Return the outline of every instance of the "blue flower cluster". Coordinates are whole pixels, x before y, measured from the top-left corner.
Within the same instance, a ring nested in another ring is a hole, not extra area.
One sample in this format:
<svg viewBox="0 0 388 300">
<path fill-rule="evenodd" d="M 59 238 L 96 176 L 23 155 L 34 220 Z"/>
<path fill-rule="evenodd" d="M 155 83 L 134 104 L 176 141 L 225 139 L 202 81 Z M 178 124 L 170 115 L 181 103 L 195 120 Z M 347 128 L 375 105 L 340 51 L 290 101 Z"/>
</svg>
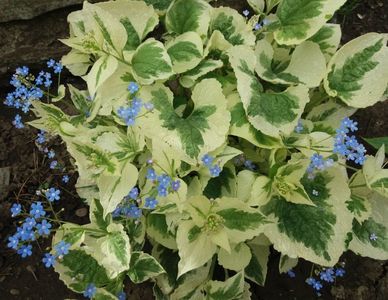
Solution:
<svg viewBox="0 0 388 300">
<path fill-rule="evenodd" d="M 201 159 L 203 163 L 206 167 L 208 167 L 210 174 L 211 177 L 218 177 L 220 174 L 222 170 L 219 164 L 213 164 L 214 158 L 208 154 L 205 154 Z"/>
<path fill-rule="evenodd" d="M 318 171 L 322 171 L 334 165 L 334 160 L 330 158 L 324 159 L 323 156 L 318 154 L 319 153 L 314 153 L 311 158 L 310 164 L 307 169 L 308 178 L 313 179 L 315 176 L 315 172 Z"/>
<path fill-rule="evenodd" d="M 126 107 L 120 107 L 117 111 L 118 116 L 123 120 L 127 126 L 133 126 L 135 123 L 136 118 L 139 114 L 143 106 L 147 111 L 151 111 L 154 107 L 152 103 L 149 102 L 143 103 L 143 101 L 135 96 L 134 96 L 132 100 L 130 100 L 130 104 Z M 139 88 L 138 84 L 134 82 L 130 82 L 128 86 L 128 90 L 131 96 L 135 95 L 138 92 Z"/>
<path fill-rule="evenodd" d="M 365 157 L 366 150 L 364 146 L 358 142 L 354 135 L 351 136 L 347 135 L 351 132 L 355 132 L 359 129 L 357 127 L 358 123 L 353 121 L 348 118 L 346 118 L 341 121 L 340 127 L 336 130 L 337 134 L 336 133 L 333 152 L 340 155 L 340 156 L 344 157 L 348 160 L 353 161 L 357 164 L 362 165 L 364 164 L 366 158 Z"/>
<path fill-rule="evenodd" d="M 23 257 L 31 256 L 32 252 L 32 246 L 28 243 L 35 241 L 38 237 L 43 236 L 48 236 L 51 230 L 52 224 L 45 219 L 43 219 L 46 214 L 46 212 L 41 202 L 39 201 L 32 203 L 30 210 L 28 214 L 23 212 L 21 204 L 14 203 L 10 209 L 12 217 L 15 217 L 23 213 L 23 215 L 27 216 L 21 226 L 17 227 L 16 233 L 8 238 L 8 242 L 7 246 L 12 249 L 17 250 L 17 253 Z"/>
<path fill-rule="evenodd" d="M 31 101 L 39 100 L 43 97 L 44 93 L 42 89 L 51 87 L 52 82 L 52 76 L 50 72 L 41 71 L 36 77 L 32 74 L 27 66 L 23 66 L 16 69 L 15 73 L 11 77 L 10 84 L 14 87 L 13 91 L 8 93 L 4 102 L 5 106 L 13 107 L 20 110 L 24 113 L 28 113 L 31 105 Z M 55 61 L 52 59 L 47 62 L 48 68 L 53 68 L 54 72 L 58 74 L 62 71 L 62 67 L 61 63 Z M 17 114 L 12 124 L 17 128 L 24 128 L 21 115 Z"/>
<path fill-rule="evenodd" d="M 324 268 L 318 273 L 320 280 L 310 277 L 306 279 L 306 283 L 309 285 L 320 295 L 319 291 L 323 288 L 323 282 L 331 283 L 335 282 L 335 279 L 339 277 L 343 277 L 346 273 L 344 268 L 342 267 L 339 267 L 335 268 Z"/>
<path fill-rule="evenodd" d="M 156 171 L 152 168 L 148 168 L 146 176 L 147 179 L 151 181 L 155 184 L 158 196 L 162 197 L 166 197 L 170 192 L 175 192 L 179 190 L 180 186 L 180 181 L 178 180 L 173 181 L 171 177 L 166 174 L 163 174 L 157 175 Z"/>
</svg>

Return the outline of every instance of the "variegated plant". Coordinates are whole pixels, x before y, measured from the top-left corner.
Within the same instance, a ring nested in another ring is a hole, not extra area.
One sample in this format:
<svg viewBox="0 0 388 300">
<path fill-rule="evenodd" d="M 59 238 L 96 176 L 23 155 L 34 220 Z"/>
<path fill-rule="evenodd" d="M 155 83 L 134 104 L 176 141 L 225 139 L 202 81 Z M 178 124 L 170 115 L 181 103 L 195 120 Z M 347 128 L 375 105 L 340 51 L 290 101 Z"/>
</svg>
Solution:
<svg viewBox="0 0 388 300">
<path fill-rule="evenodd" d="M 213 7 L 205 0 L 118 0 L 94 4 L 84 3 L 83 9 L 69 14 L 70 37 L 61 41 L 72 49 L 61 61 L 72 73 L 84 79 L 88 88 L 82 91 L 69 85 L 72 103 L 78 114 L 69 115 L 53 104 L 34 102 L 34 112 L 39 118 L 29 124 L 62 138 L 74 160 L 79 176 L 76 187 L 79 194 L 90 206 L 90 225 L 65 224 L 57 230 L 53 243 L 63 240 L 71 244 L 71 251 L 54 266 L 69 289 L 82 293 L 90 282 L 98 288 L 94 299 L 115 299 L 127 275 L 135 284 L 152 279 L 156 299 L 250 299 L 249 283 L 264 285 L 270 245 L 282 254 L 280 270 L 284 271 L 300 257 L 324 266 L 333 266 L 348 248 L 360 255 L 388 260 L 388 171 L 384 168 L 384 149 L 375 156 L 367 156 L 364 166 L 349 178 L 344 157 L 333 153 L 336 131 L 342 120 L 361 108 L 373 105 L 387 97 L 388 69 L 387 34 L 368 33 L 340 47 L 341 30 L 339 25 L 326 23 L 346 0 L 248 0 L 256 14 L 249 19 L 228 7 Z M 329 168 L 316 170 L 313 176 L 306 174 L 315 153 L 332 162 Z M 223 266 L 231 277 L 216 282 L 213 272 L 217 264 Z M 122 110 L 135 108 L 135 101 L 149 104 L 140 107 L 132 119 L 123 119 Z M 165 185 L 166 191 L 158 191 L 157 183 L 168 178 L 176 185 Z M 140 194 L 132 198 L 127 195 L 135 186 Z M 130 211 L 125 215 L 118 213 L 117 207 L 125 207 Z M 152 196 L 158 206 L 146 204 Z M 370 239 L 372 233 L 378 238 Z"/>
</svg>

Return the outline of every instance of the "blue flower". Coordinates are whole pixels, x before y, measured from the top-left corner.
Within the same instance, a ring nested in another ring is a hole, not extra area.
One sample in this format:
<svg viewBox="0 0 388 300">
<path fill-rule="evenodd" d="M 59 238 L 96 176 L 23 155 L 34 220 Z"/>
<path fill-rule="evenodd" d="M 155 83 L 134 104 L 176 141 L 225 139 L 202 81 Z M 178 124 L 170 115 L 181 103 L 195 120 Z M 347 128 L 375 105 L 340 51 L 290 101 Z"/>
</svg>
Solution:
<svg viewBox="0 0 388 300">
<path fill-rule="evenodd" d="M 16 69 L 16 74 L 22 76 L 22 77 L 26 77 L 29 73 L 29 68 L 26 66 L 22 66 L 24 67 L 20 67 Z"/>
<path fill-rule="evenodd" d="M 166 187 L 164 185 L 160 184 L 159 184 L 157 188 L 158 194 L 158 196 L 162 197 L 166 197 L 168 195 L 168 191 Z"/>
<path fill-rule="evenodd" d="M 16 114 L 13 122 L 11 123 L 18 129 L 24 128 L 24 124 L 22 123 L 22 119 L 20 115 L 18 114 Z"/>
<path fill-rule="evenodd" d="M 60 198 L 60 190 L 55 188 L 50 188 L 45 194 L 47 198 L 50 202 L 52 202 L 56 200 L 59 200 Z"/>
<path fill-rule="evenodd" d="M 58 256 L 63 256 L 69 253 L 69 251 L 71 244 L 69 243 L 67 243 L 62 240 L 58 244 L 54 246 L 54 250 L 55 249 Z"/>
<path fill-rule="evenodd" d="M 158 176 L 157 180 L 158 180 L 160 186 L 162 186 L 166 188 L 168 188 L 171 182 L 171 176 L 170 178 L 167 174 L 163 174 L 159 176 Z"/>
<path fill-rule="evenodd" d="M 127 88 L 130 93 L 131 94 L 132 94 L 136 93 L 139 89 L 139 88 L 138 84 L 134 82 L 130 82 L 128 86 L 128 88 Z"/>
<path fill-rule="evenodd" d="M 317 291 L 319 291 L 323 286 L 320 281 L 317 280 L 311 277 L 310 277 L 306 279 L 306 283 L 311 286 Z"/>
<path fill-rule="evenodd" d="M 245 9 L 243 12 L 243 15 L 246 17 L 248 17 L 250 13 L 249 10 Z"/>
<path fill-rule="evenodd" d="M 9 241 L 7 245 L 8 248 L 11 248 L 16 250 L 18 248 L 19 240 L 17 236 L 15 235 L 8 237 L 8 241 Z"/>
<path fill-rule="evenodd" d="M 40 224 L 39 222 L 36 226 L 36 230 L 37 229 L 39 235 L 48 235 L 50 234 L 50 230 L 52 226 L 47 220 L 42 220 Z"/>
<path fill-rule="evenodd" d="M 146 178 L 152 181 L 156 180 L 157 179 L 157 175 L 154 169 L 153 168 L 149 168 L 147 171 Z"/>
<path fill-rule="evenodd" d="M 375 233 L 371 233 L 369 239 L 372 241 L 377 241 L 378 237 Z"/>
<path fill-rule="evenodd" d="M 254 31 L 255 29 L 256 31 L 261 29 L 262 27 L 262 25 L 260 23 L 256 23 L 254 27 Z"/>
<path fill-rule="evenodd" d="M 211 177 L 218 177 L 220 174 L 222 170 L 219 165 L 215 165 L 213 166 L 209 169 Z"/>
<path fill-rule="evenodd" d="M 287 271 L 287 275 L 291 278 L 295 278 L 296 276 L 295 272 L 291 269 Z"/>
<path fill-rule="evenodd" d="M 296 133 L 300 133 L 302 132 L 304 128 L 301 120 L 298 120 L 297 126 L 296 126 L 294 130 Z"/>
<path fill-rule="evenodd" d="M 38 144 L 42 144 L 45 143 L 46 139 L 45 132 L 44 130 L 39 130 L 41 131 L 37 134 L 37 138 L 36 141 Z"/>
<path fill-rule="evenodd" d="M 49 253 L 45 253 L 44 257 L 43 257 L 42 261 L 44 264 L 46 268 L 50 268 L 50 267 L 54 266 L 54 265 L 56 261 L 56 260 L 55 256 Z"/>
<path fill-rule="evenodd" d="M 256 170 L 256 165 L 250 160 L 245 160 L 244 162 L 244 166 L 248 169 L 252 171 Z"/>
<path fill-rule="evenodd" d="M 156 205 L 157 207 L 158 201 L 153 197 L 149 197 L 145 199 L 145 207 L 151 209 L 155 209 Z"/>
<path fill-rule="evenodd" d="M 47 155 L 49 159 L 50 158 L 51 159 L 55 157 L 55 151 L 51 149 L 48 153 Z"/>
<path fill-rule="evenodd" d="M 32 246 L 30 245 L 23 245 L 18 249 L 17 253 L 23 258 L 28 257 L 26 256 L 31 256 L 32 254 Z"/>
<path fill-rule="evenodd" d="M 89 283 L 86 288 L 84 292 L 83 293 L 84 296 L 91 299 L 96 294 L 97 290 L 96 286 L 92 283 Z"/>
<path fill-rule="evenodd" d="M 67 183 L 69 182 L 69 176 L 68 175 L 64 175 L 62 178 L 62 182 Z"/>
<path fill-rule="evenodd" d="M 28 230 L 32 230 L 32 229 L 36 224 L 36 220 L 34 218 L 28 217 L 27 219 L 26 217 L 24 224 L 23 222 L 23 227 L 24 227 Z"/>
<path fill-rule="evenodd" d="M 58 74 L 61 73 L 61 72 L 63 68 L 62 64 L 59 62 L 57 62 L 54 67 L 53 70 L 54 68 L 54 73 Z"/>
<path fill-rule="evenodd" d="M 323 158 L 323 156 L 318 154 L 319 153 L 314 153 L 310 159 L 310 164 L 307 169 L 308 176 L 310 179 L 314 178 L 314 171 L 322 171 L 330 167 L 334 164 L 334 160 L 330 158 L 326 159 Z"/>
<path fill-rule="evenodd" d="M 320 279 L 325 281 L 328 282 L 334 282 L 334 272 L 333 268 L 328 268 L 320 272 Z"/>
<path fill-rule="evenodd" d="M 131 204 L 129 208 L 125 208 L 124 211 L 123 211 L 126 216 L 132 218 L 140 218 L 142 214 L 142 210 L 140 208 L 133 204 Z"/>
<path fill-rule="evenodd" d="M 30 215 L 37 219 L 41 217 L 45 216 L 46 212 L 45 212 L 41 202 L 39 200 L 38 202 L 32 203 L 30 210 Z"/>
<path fill-rule="evenodd" d="M 21 208 L 21 204 L 14 203 L 11 208 L 10 210 L 12 214 L 11 213 L 11 217 L 14 217 L 20 214 L 22 206 Z"/>
<path fill-rule="evenodd" d="M 56 63 L 57 62 L 53 59 L 51 59 L 47 61 L 47 65 L 49 68 L 53 68 Z"/>
<path fill-rule="evenodd" d="M 178 191 L 180 187 L 180 183 L 181 184 L 179 180 L 175 180 L 177 181 L 173 181 L 171 185 L 173 191 Z"/>
<path fill-rule="evenodd" d="M 343 277 L 345 274 L 346 273 L 344 269 L 342 268 L 337 268 L 335 271 L 335 276 L 339 277 Z"/>
<path fill-rule="evenodd" d="M 50 164 L 49 168 L 50 166 L 50 169 L 55 169 L 57 167 L 58 163 L 58 161 L 57 160 L 53 160 Z"/>
<path fill-rule="evenodd" d="M 214 158 L 208 154 L 206 154 L 202 157 L 201 161 L 202 159 L 202 161 L 205 165 L 206 166 L 210 168 L 214 160 Z"/>
<path fill-rule="evenodd" d="M 126 295 L 124 291 L 122 291 L 117 294 L 118 300 L 126 300 Z"/>
<path fill-rule="evenodd" d="M 131 199 L 136 200 L 139 194 L 139 191 L 137 187 L 133 187 L 135 188 L 132 188 L 128 195 Z"/>
<path fill-rule="evenodd" d="M 23 226 L 21 227 L 17 227 L 17 232 L 16 230 L 15 236 L 23 241 L 27 241 L 30 237 L 30 230 L 29 230 Z"/>
</svg>

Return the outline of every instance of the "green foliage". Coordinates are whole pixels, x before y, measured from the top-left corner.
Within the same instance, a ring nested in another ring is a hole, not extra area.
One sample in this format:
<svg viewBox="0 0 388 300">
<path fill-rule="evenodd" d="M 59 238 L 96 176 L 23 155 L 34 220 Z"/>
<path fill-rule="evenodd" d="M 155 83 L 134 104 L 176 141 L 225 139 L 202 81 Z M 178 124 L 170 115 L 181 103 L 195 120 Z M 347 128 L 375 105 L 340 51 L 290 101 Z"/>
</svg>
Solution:
<svg viewBox="0 0 388 300">
<path fill-rule="evenodd" d="M 214 8 L 205 0 L 130 1 L 119 0 L 93 4 L 85 3 L 83 9 L 68 16 L 72 35 L 62 41 L 73 49 L 62 61 L 74 75 L 83 76 L 88 90 L 79 90 L 69 84 L 73 109 L 79 114 L 70 116 L 53 104 L 33 102 L 36 119 L 29 124 L 60 136 L 66 144 L 78 172 L 77 192 L 90 206 L 90 225 L 63 224 L 57 231 L 52 244 L 62 240 L 71 244 L 70 252 L 55 267 L 61 278 L 73 291 L 82 292 L 89 283 L 94 283 L 99 290 L 94 299 L 115 299 L 126 275 L 135 283 L 153 280 L 155 299 L 248 299 L 250 281 L 264 286 L 270 244 L 282 254 L 280 268 L 283 272 L 300 257 L 325 266 L 333 266 L 346 249 L 379 259 L 388 259 L 388 228 L 387 223 L 388 171 L 384 167 L 384 146 L 375 157 L 368 156 L 363 168 L 349 179 L 343 162 L 333 150 L 335 131 L 343 118 L 351 115 L 359 108 L 372 105 L 381 100 L 387 88 L 388 68 L 387 35 L 375 33 L 366 34 L 338 48 L 341 34 L 340 26 L 325 23 L 345 1 L 328 0 L 248 1 L 258 14 L 248 20 L 231 8 L 223 7 Z M 333 159 L 333 166 L 309 179 L 306 170 L 314 153 Z M 213 273 L 216 262 L 234 274 L 223 282 L 214 280 Z M 387 138 L 367 139 L 375 148 L 387 143 Z M 167 177 L 179 188 L 168 183 L 166 192 L 160 184 Z M 154 250 L 149 254 L 142 248 L 147 239 Z M 128 194 L 135 186 L 140 192 L 133 200 Z M 138 112 L 129 119 L 122 115 L 127 110 Z M 259 30 L 252 30 L 256 22 L 267 21 Z M 163 177 L 150 178 L 150 168 Z M 204 155 L 210 155 L 214 160 L 204 164 Z M 149 203 L 154 197 L 158 201 L 154 208 Z M 58 102 L 65 93 L 61 86 Z M 378 236 L 376 240 L 369 239 L 372 233 Z"/>
</svg>

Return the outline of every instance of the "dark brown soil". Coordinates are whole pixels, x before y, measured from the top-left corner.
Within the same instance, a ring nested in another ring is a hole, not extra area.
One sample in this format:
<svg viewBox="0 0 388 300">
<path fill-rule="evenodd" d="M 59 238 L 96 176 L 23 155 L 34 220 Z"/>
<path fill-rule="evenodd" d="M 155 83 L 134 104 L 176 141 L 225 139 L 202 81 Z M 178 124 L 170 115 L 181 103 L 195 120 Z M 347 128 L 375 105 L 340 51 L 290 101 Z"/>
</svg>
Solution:
<svg viewBox="0 0 388 300">
<path fill-rule="evenodd" d="M 36 130 L 27 128 L 22 130 L 15 130 L 11 124 L 14 112 L 3 105 L 1 100 L 0 109 L 0 168 L 11 167 L 10 184 L 6 193 L 0 195 L 0 299 L 37 300 L 85 299 L 81 295 L 76 294 L 67 289 L 52 269 L 46 269 L 41 262 L 42 255 L 49 244 L 48 240 L 35 243 L 33 256 L 23 260 L 13 251 L 6 248 L 6 238 L 15 231 L 18 220 L 10 217 L 9 208 L 16 199 L 23 203 L 31 201 L 35 191 L 42 182 L 49 182 L 53 186 L 59 186 L 63 192 L 61 200 L 56 209 L 64 208 L 62 219 L 81 224 L 89 222 L 87 217 L 80 218 L 75 215 L 75 211 L 86 206 L 75 195 L 74 185 L 77 175 L 72 174 L 70 183 L 63 185 L 60 181 L 60 176 L 53 176 L 34 143 Z M 348 299 L 353 300 L 388 299 L 388 263 L 356 256 L 352 253 L 346 253 L 342 259 L 346 264 L 347 274 L 331 287 L 326 287 L 322 292 L 322 299 Z M 302 260 L 295 269 L 296 278 L 290 278 L 286 275 L 278 275 L 278 254 L 272 252 L 265 287 L 256 287 L 252 285 L 253 299 L 275 300 L 280 299 L 315 299 L 316 297 L 311 288 L 303 281 L 309 276 L 312 265 Z M 336 16 L 336 21 L 343 24 L 343 43 L 369 31 L 388 32 L 388 2 L 384 0 L 359 0 L 359 5 L 352 11 Z M 388 108 L 387 102 L 381 102 L 370 108 L 358 112 L 355 117 L 359 123 L 360 135 L 366 137 L 388 136 L 388 123 L 386 119 Z M 128 281 L 126 285 L 127 300 L 144 300 L 153 299 L 149 285 L 132 286 Z M 71 169 L 64 147 L 58 139 L 51 142 L 62 164 Z M 218 1 L 219 5 L 230 6 L 240 10 L 246 7 L 246 2 L 237 0 Z M 2 100 L 9 87 L 5 86 L 8 78 L 1 78 L 0 95 Z"/>
</svg>

